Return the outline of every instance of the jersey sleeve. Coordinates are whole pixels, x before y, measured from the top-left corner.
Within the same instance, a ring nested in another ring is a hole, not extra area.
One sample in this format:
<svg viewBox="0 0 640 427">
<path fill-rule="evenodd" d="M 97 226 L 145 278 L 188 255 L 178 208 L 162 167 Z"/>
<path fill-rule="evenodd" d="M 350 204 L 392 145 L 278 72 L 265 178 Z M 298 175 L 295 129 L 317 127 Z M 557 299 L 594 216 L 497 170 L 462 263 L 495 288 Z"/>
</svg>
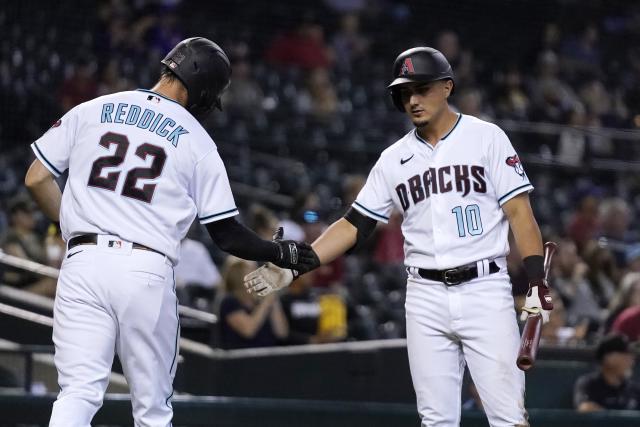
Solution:
<svg viewBox="0 0 640 427">
<path fill-rule="evenodd" d="M 212 150 L 196 163 L 192 191 L 192 195 L 197 208 L 198 218 L 201 224 L 206 224 L 215 221 L 234 216 L 239 213 L 233 197 L 225 167 L 219 155 L 217 150 Z"/>
<path fill-rule="evenodd" d="M 77 125 L 78 125 L 78 107 L 75 107 L 57 121 L 37 140 L 30 145 L 35 155 L 47 168 L 51 173 L 58 177 L 68 169 L 72 148 L 75 142 Z"/>
<path fill-rule="evenodd" d="M 496 131 L 493 138 L 488 155 L 490 160 L 490 175 L 498 200 L 500 206 L 519 194 L 526 192 L 531 192 L 534 188 L 524 170 L 522 163 L 519 158 L 506 134 L 500 129 L 496 127 Z"/>
<path fill-rule="evenodd" d="M 353 204 L 353 208 L 362 214 L 387 224 L 393 207 L 393 201 L 390 195 L 386 182 L 382 165 L 382 159 L 379 159 L 372 169 L 363 188 L 361 190 Z"/>
</svg>

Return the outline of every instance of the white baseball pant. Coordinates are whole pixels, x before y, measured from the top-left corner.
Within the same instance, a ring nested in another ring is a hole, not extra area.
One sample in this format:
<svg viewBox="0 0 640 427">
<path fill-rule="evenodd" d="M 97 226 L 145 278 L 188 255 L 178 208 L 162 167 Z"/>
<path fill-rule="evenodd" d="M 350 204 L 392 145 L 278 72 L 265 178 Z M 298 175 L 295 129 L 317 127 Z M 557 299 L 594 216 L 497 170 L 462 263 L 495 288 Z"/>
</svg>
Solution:
<svg viewBox="0 0 640 427">
<path fill-rule="evenodd" d="M 64 260 L 58 281 L 54 310 L 53 340 L 55 345 L 55 363 L 58 373 L 60 392 L 53 406 L 50 427 L 89 427 L 93 417 L 101 406 L 111 370 L 115 351 L 119 356 L 131 393 L 135 427 L 170 427 L 173 413 L 171 401 L 178 349 L 179 325 L 172 264 L 166 257 L 151 251 L 132 248 L 132 244 L 117 237 L 100 235 L 97 245 L 78 245 L 69 250 Z"/>
<path fill-rule="evenodd" d="M 527 415 L 524 405 L 524 373 L 517 368 L 516 361 L 520 338 L 511 290 L 511 285 L 503 263 L 498 263 L 503 267 L 500 272 L 483 276 L 455 286 L 447 286 L 443 283 L 423 279 L 410 268 L 407 287 L 406 308 L 407 343 L 411 374 L 417 398 L 417 404 L 423 427 L 451 427 L 460 425 L 461 392 L 465 363 L 469 366 L 470 373 L 479 393 L 491 427 L 516 426 L 528 426 Z"/>
</svg>

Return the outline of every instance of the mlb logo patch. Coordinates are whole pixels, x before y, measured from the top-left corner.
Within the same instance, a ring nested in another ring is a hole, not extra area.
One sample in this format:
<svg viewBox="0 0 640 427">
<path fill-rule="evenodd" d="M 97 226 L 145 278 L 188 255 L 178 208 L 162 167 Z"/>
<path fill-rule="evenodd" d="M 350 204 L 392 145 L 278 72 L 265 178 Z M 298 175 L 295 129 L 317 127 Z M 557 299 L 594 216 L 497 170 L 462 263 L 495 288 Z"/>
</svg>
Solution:
<svg viewBox="0 0 640 427">
<path fill-rule="evenodd" d="M 153 102 L 157 104 L 160 103 L 161 99 L 158 97 L 153 95 L 149 95 L 147 98 L 147 100 Z"/>
<path fill-rule="evenodd" d="M 108 247 L 113 248 L 120 249 L 122 246 L 122 241 L 116 240 L 110 240 L 108 243 Z"/>
</svg>

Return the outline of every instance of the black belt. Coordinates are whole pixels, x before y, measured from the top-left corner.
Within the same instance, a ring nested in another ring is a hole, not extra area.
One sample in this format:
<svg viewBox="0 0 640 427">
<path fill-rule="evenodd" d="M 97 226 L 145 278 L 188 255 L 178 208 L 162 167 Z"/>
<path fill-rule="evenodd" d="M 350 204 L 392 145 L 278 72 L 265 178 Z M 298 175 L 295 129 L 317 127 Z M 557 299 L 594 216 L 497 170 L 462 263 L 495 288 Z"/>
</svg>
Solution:
<svg viewBox="0 0 640 427">
<path fill-rule="evenodd" d="M 93 245 L 97 244 L 98 236 L 97 234 L 84 234 L 71 238 L 68 243 L 68 248 L 70 249 L 78 245 L 93 244 Z M 132 249 L 139 249 L 151 251 L 159 254 L 165 256 L 163 253 L 154 249 L 138 243 L 132 243 Z"/>
<path fill-rule="evenodd" d="M 463 266 L 444 270 L 435 270 L 418 268 L 418 274 L 424 279 L 442 282 L 448 286 L 456 285 L 473 279 L 478 277 L 478 270 L 477 266 L 472 264 L 472 265 Z M 501 270 L 493 260 L 489 264 L 489 274 L 493 274 Z"/>
</svg>

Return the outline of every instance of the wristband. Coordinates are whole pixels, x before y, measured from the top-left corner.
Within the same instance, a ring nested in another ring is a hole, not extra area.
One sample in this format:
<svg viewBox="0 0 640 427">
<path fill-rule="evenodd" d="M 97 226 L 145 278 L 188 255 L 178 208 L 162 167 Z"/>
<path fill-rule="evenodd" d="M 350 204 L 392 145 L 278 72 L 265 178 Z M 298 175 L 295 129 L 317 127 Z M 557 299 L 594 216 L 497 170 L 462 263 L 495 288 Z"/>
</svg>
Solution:
<svg viewBox="0 0 640 427">
<path fill-rule="evenodd" d="M 524 269 L 529 282 L 530 283 L 543 281 L 545 276 L 544 269 L 544 260 L 543 256 L 539 255 L 532 255 L 523 259 Z"/>
</svg>

